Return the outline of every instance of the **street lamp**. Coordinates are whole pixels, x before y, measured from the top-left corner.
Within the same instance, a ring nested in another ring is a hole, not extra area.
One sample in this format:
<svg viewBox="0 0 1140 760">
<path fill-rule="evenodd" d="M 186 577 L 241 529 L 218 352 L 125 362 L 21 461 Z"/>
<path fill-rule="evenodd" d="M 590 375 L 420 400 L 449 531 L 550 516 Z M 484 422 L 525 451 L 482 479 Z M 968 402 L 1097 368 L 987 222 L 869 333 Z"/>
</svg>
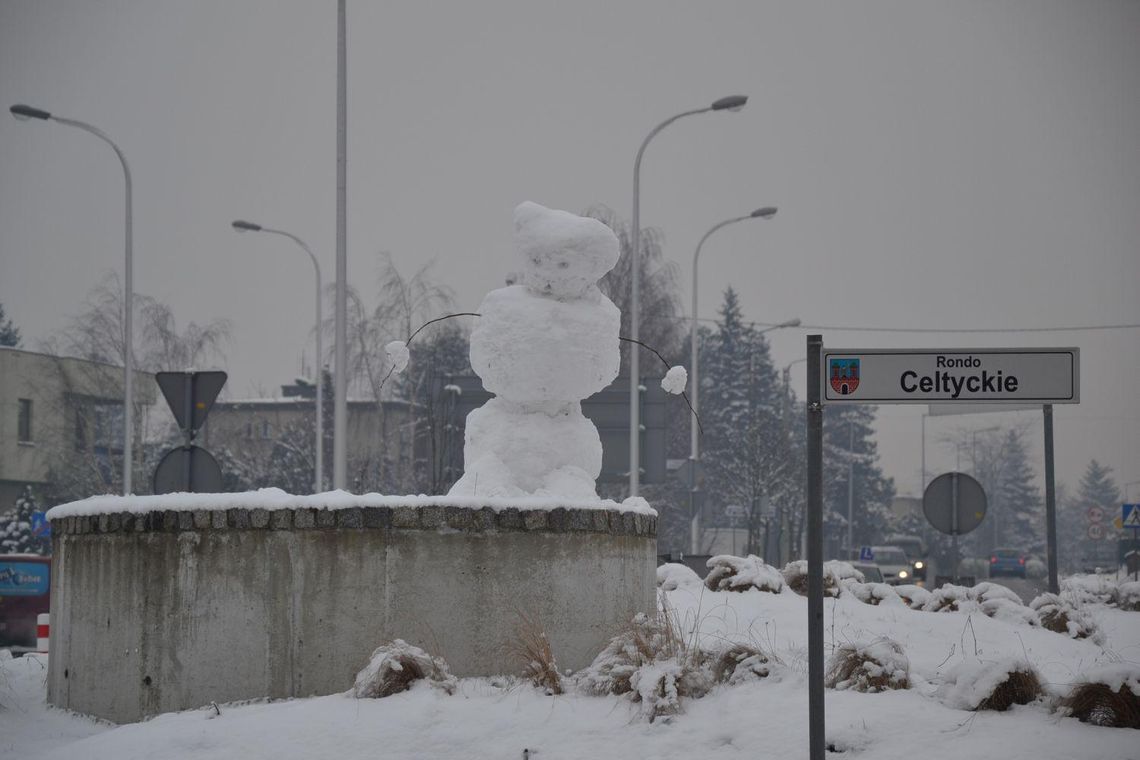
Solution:
<svg viewBox="0 0 1140 760">
<path fill-rule="evenodd" d="M 133 379 L 133 264 L 132 181 L 128 163 L 122 151 L 107 135 L 97 128 L 84 122 L 53 115 L 49 112 L 22 104 L 10 106 L 10 111 L 17 119 L 24 120 L 34 119 L 55 122 L 80 129 L 94 135 L 108 144 L 114 151 L 121 163 L 125 181 L 125 242 L 124 351 L 124 434 L 123 457 L 123 495 L 131 495 L 132 486 L 134 398 Z"/>
<path fill-rule="evenodd" d="M 771 219 L 777 214 L 777 207 L 762 207 L 747 215 L 727 219 L 713 226 L 699 241 L 693 257 L 691 332 L 691 358 L 690 365 L 692 380 L 690 385 L 691 399 L 691 425 L 690 480 L 690 552 L 694 554 L 699 553 L 699 539 L 700 535 L 699 516 L 696 503 L 697 471 L 699 456 L 699 427 L 698 423 L 699 391 L 698 314 L 698 295 L 699 257 L 705 241 L 714 233 L 720 229 L 731 224 L 752 219 Z M 798 326 L 801 321 L 797 318 L 767 328 L 758 332 L 759 334 L 786 327 Z"/>
<path fill-rule="evenodd" d="M 631 346 L 630 361 L 630 497 L 639 495 L 640 473 L 640 432 L 639 353 L 636 343 L 639 339 L 640 257 L 640 231 L 639 206 L 640 168 L 643 154 L 649 142 L 663 129 L 682 117 L 714 111 L 740 111 L 748 101 L 747 95 L 734 95 L 719 99 L 707 107 L 683 112 L 661 122 L 643 140 L 636 155 L 634 173 L 631 249 L 631 337 L 634 342 Z"/>
<path fill-rule="evenodd" d="M 316 367 L 317 371 L 316 386 L 316 430 L 314 492 L 319 494 L 324 490 L 322 486 L 323 475 L 323 360 L 321 335 L 322 331 L 322 281 L 319 262 L 307 244 L 295 235 L 285 231 L 269 228 L 243 220 L 236 220 L 231 224 L 237 232 L 262 232 L 280 235 L 289 238 L 308 254 L 313 264 L 316 284 Z"/>
</svg>

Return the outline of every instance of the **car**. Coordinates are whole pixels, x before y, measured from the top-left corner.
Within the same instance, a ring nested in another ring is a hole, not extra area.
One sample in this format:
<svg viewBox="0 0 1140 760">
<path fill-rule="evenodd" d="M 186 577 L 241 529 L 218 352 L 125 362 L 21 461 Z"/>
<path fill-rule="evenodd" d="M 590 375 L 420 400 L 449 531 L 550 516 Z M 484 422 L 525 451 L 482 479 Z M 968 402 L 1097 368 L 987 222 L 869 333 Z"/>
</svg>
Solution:
<svg viewBox="0 0 1140 760">
<path fill-rule="evenodd" d="M 989 574 L 991 578 L 1003 575 L 1008 575 L 1026 578 L 1026 556 L 1018 550 L 1007 548 L 995 548 L 991 554 L 989 568 Z"/>
<path fill-rule="evenodd" d="M 851 564 L 854 569 L 862 573 L 866 583 L 882 583 L 884 580 L 881 570 L 877 564 L 864 562 L 853 562 Z"/>
<path fill-rule="evenodd" d="M 927 546 L 920 536 L 899 534 L 889 536 L 885 539 L 885 544 L 903 549 L 911 563 L 912 567 L 911 578 L 920 581 L 925 581 L 927 576 Z"/>
<path fill-rule="evenodd" d="M 896 546 L 873 546 L 872 551 L 873 562 L 878 565 L 882 573 L 884 582 L 893 585 L 913 583 L 912 566 L 905 553 L 902 549 Z"/>
</svg>

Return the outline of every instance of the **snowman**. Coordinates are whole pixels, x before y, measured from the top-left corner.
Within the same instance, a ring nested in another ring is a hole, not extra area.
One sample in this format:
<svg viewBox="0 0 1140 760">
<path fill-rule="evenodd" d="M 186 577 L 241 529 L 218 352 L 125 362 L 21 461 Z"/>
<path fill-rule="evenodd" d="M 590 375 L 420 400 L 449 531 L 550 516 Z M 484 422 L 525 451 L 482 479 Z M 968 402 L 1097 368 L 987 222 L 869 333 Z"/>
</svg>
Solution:
<svg viewBox="0 0 1140 760">
<path fill-rule="evenodd" d="M 514 211 L 514 244 L 520 260 L 517 283 L 488 293 L 479 309 L 481 317 L 471 335 L 470 363 L 494 398 L 467 416 L 463 477 L 449 490 L 452 496 L 504 498 L 534 497 L 597 501 L 595 481 L 601 471 L 602 447 L 596 427 L 581 412 L 581 401 L 608 386 L 619 372 L 620 311 L 599 289 L 596 282 L 619 260 L 619 242 L 611 230 L 598 221 L 524 201 Z"/>
</svg>

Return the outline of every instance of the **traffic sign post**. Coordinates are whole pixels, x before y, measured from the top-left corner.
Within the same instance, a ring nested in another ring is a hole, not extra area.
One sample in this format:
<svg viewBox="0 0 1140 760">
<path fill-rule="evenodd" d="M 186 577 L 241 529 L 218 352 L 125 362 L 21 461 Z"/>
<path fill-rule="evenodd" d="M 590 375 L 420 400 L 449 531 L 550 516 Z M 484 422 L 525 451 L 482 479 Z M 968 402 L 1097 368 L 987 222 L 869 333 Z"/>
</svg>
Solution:
<svg viewBox="0 0 1140 760">
<path fill-rule="evenodd" d="M 987 500 L 983 487 L 976 479 L 964 473 L 950 472 L 939 476 L 930 483 L 923 494 L 923 511 L 928 521 L 935 529 L 952 536 L 952 559 L 951 578 L 953 583 L 958 583 L 958 567 L 960 563 L 957 537 L 971 532 L 981 524 L 987 511 Z"/>
<path fill-rule="evenodd" d="M 1046 515 L 1050 591 L 1057 593 L 1056 527 L 1053 452 L 1052 404 L 1079 403 L 1079 348 L 879 349 L 824 349 L 822 335 L 808 335 L 807 340 L 807 529 L 809 669 L 809 760 L 821 760 L 825 757 L 823 688 L 822 483 L 822 412 L 824 404 L 937 404 L 941 408 L 990 405 L 1011 408 L 1041 405 L 1045 418 Z M 951 473 L 947 514 L 955 544 L 969 517 L 959 510 L 965 496 L 964 475 Z"/>
<path fill-rule="evenodd" d="M 156 380 L 184 436 L 183 445 L 168 452 L 156 467 L 152 480 L 153 491 L 157 494 L 179 491 L 190 492 L 213 492 L 222 489 L 221 467 L 207 450 L 192 444 L 196 435 L 205 422 L 209 412 L 226 381 L 227 373 L 220 371 L 202 372 L 160 372 L 156 374 Z"/>
<path fill-rule="evenodd" d="M 1140 554 L 1140 503 L 1124 503 L 1122 506 L 1121 523 L 1123 528 L 1131 528 L 1133 532 L 1132 537 L 1132 554 Z M 1133 564 L 1133 581 L 1138 580 L 1138 571 L 1140 571 L 1140 563 Z"/>
</svg>

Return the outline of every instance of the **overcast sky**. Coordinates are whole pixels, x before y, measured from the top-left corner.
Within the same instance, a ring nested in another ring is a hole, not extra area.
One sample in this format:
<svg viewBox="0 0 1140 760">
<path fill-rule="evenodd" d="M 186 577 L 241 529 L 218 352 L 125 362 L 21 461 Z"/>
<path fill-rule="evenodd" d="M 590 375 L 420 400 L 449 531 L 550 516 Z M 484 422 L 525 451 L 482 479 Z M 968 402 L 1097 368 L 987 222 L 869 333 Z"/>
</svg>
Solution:
<svg viewBox="0 0 1140 760">
<path fill-rule="evenodd" d="M 728 283 L 738 290 L 747 318 L 768 323 L 798 317 L 836 347 L 1080 346 L 1082 404 L 1056 411 L 1058 478 L 1075 484 L 1091 456 L 1114 468 L 1120 482 L 1140 480 L 1140 330 L 976 334 L 839 331 L 835 327 L 1023 328 L 1140 324 L 1140 2 L 613 2 L 372 2 L 349 0 L 349 281 L 367 292 L 375 278 L 377 253 L 387 250 L 405 272 L 432 258 L 463 309 L 475 307 L 512 267 L 511 209 L 523 199 L 578 212 L 599 201 L 630 217 L 633 160 L 640 141 L 661 120 L 728 94 L 749 94 L 746 110 L 685 118 L 658 136 L 646 152 L 642 173 L 642 224 L 661 228 L 688 301 L 692 249 L 712 224 L 768 204 L 780 205 L 776 220 L 735 225 L 711 238 L 702 255 L 699 315 L 712 318 Z M 172 304 L 181 322 L 227 317 L 235 323 L 228 358 L 231 397 L 271 391 L 297 374 L 313 322 L 311 264 L 286 239 L 232 233 L 228 222 L 240 217 L 288 230 L 310 242 L 331 281 L 334 275 L 336 2 L 0 0 L 0 94 L 4 104 L 26 103 L 98 125 L 125 149 L 134 174 L 136 290 Z M 4 114 L 0 121 L 0 300 L 30 345 L 61 327 L 103 273 L 122 269 L 122 178 L 113 152 L 89 135 L 55 124 L 18 122 Z M 921 407 L 882 407 L 879 440 L 885 467 L 903 494 L 919 492 Z M 928 420 L 927 455 L 931 473 L 954 466 L 954 451 L 938 441 L 954 428 L 1026 422 L 1040 443 L 1040 413 Z M 775 359 L 782 365 L 803 355 L 805 329 L 771 333 Z M 792 370 L 798 388 L 805 382 L 802 362 Z"/>
</svg>

